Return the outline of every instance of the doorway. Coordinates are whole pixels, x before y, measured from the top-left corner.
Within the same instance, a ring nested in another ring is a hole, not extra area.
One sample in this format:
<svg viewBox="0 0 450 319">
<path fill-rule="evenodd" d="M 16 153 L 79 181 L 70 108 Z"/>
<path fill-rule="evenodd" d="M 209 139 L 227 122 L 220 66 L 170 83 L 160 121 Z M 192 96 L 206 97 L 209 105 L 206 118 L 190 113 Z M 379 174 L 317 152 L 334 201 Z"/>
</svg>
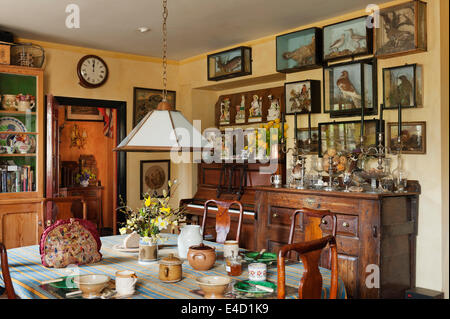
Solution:
<svg viewBox="0 0 450 319">
<path fill-rule="evenodd" d="M 126 154 L 122 152 L 113 152 L 112 149 L 126 137 L 126 102 L 120 101 L 89 99 L 48 95 L 46 99 L 47 109 L 46 123 L 47 131 L 47 160 L 46 197 L 83 195 L 88 203 L 88 218 L 96 224 L 101 235 L 111 235 L 117 233 L 117 220 L 115 208 L 120 206 L 121 200 L 126 201 Z M 81 169 L 87 169 L 96 176 L 90 182 L 87 188 L 80 187 L 80 181 L 75 178 Z M 91 194 L 86 198 L 87 194 Z"/>
</svg>

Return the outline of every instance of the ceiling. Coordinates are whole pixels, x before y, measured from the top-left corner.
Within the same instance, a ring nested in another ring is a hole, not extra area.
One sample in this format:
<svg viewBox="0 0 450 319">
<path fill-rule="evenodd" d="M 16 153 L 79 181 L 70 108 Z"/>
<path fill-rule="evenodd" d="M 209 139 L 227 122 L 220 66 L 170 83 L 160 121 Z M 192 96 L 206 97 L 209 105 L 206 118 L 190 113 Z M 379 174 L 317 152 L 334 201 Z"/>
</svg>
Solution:
<svg viewBox="0 0 450 319">
<path fill-rule="evenodd" d="M 154 0 L 38 0 L 2 0 L 0 14 L 0 30 L 10 31 L 17 37 L 127 53 L 158 57 L 162 57 L 162 1 Z M 168 0 L 168 59 L 179 60 L 278 33 L 322 20 L 365 8 L 367 4 L 387 2 L 384 0 L 219 0 Z M 80 9 L 80 29 L 69 29 L 64 25 L 67 17 L 66 6 L 71 3 L 77 4 Z M 151 32 L 141 33 L 136 29 L 142 26 L 150 27 Z"/>
</svg>

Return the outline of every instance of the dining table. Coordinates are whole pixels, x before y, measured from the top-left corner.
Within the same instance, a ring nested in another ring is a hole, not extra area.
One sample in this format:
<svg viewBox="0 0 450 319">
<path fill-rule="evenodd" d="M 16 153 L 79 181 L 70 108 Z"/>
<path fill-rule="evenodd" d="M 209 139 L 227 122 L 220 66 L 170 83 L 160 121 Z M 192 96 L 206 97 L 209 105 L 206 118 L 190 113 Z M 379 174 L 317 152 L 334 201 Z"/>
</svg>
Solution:
<svg viewBox="0 0 450 319">
<path fill-rule="evenodd" d="M 135 299 L 200 299 L 204 298 L 196 279 L 205 276 L 227 276 L 223 254 L 223 244 L 208 241 L 204 241 L 205 245 L 214 247 L 216 251 L 216 261 L 212 268 L 206 271 L 199 271 L 190 266 L 187 259 L 182 259 L 182 280 L 174 283 L 161 282 L 159 278 L 159 263 L 142 264 L 138 262 L 138 253 L 120 248 L 126 235 L 101 236 L 101 248 L 102 260 L 96 263 L 63 268 L 49 268 L 42 265 L 38 245 L 26 246 L 7 250 L 10 273 L 16 295 L 23 299 L 51 299 L 82 298 L 81 295 L 67 296 L 50 284 L 42 283 L 68 276 L 90 274 L 103 274 L 109 276 L 114 283 L 116 271 L 129 270 L 135 272 L 138 278 L 135 289 L 135 294 L 126 298 Z M 287 293 L 286 298 L 298 298 L 298 286 L 304 270 L 302 263 L 296 260 L 286 262 L 286 279 Z M 160 259 L 171 254 L 177 255 L 177 234 L 162 234 L 163 241 L 159 243 L 158 258 Z M 232 282 L 229 290 L 225 297 L 230 298 L 252 298 L 247 294 L 235 293 L 233 287 L 234 283 L 248 279 L 248 263 L 243 263 L 241 276 L 232 277 Z M 319 268 L 323 278 L 322 298 L 328 298 L 330 289 L 331 277 L 331 271 L 324 268 Z M 277 284 L 277 268 L 276 261 L 267 266 L 267 281 Z M 347 298 L 343 280 L 338 278 L 338 298 L 343 299 Z M 276 298 L 276 289 L 272 294 L 259 294 L 257 298 Z M 0 276 L 0 283 L 3 284 L 2 276 Z"/>
</svg>

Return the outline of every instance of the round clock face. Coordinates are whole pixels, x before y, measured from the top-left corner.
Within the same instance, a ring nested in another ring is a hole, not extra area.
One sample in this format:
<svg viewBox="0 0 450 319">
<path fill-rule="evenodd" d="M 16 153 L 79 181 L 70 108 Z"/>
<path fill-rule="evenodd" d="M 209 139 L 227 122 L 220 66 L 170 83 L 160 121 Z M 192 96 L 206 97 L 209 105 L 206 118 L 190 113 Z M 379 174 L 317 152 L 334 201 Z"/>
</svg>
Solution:
<svg viewBox="0 0 450 319">
<path fill-rule="evenodd" d="M 108 75 L 108 69 L 106 64 L 99 56 L 89 55 L 82 58 L 79 62 L 77 68 L 78 75 L 80 79 L 80 85 L 91 88 L 98 87 L 105 83 L 107 79 Z"/>
</svg>

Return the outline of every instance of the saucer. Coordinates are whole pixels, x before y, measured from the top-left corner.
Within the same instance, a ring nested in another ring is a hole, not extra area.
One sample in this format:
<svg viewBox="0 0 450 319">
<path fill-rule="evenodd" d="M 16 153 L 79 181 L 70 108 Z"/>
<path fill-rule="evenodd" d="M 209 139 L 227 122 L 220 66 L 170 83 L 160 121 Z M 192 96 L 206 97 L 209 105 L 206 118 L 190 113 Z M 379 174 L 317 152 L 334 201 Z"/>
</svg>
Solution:
<svg viewBox="0 0 450 319">
<path fill-rule="evenodd" d="M 122 246 L 124 245 L 120 244 L 116 244 L 111 247 L 115 250 L 122 252 L 134 253 L 138 253 L 139 251 L 139 247 L 133 248 L 127 248 Z"/>
</svg>

